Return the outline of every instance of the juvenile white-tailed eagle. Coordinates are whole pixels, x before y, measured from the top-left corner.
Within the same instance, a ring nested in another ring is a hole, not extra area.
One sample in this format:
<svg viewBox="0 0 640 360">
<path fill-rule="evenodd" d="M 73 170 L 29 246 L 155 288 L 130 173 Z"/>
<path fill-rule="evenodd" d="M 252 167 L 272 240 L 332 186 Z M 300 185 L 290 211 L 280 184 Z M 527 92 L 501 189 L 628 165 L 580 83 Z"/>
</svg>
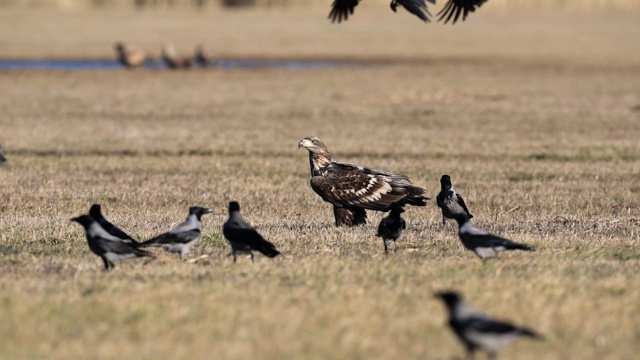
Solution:
<svg viewBox="0 0 640 360">
<path fill-rule="evenodd" d="M 358 165 L 341 163 L 333 161 L 330 154 L 325 145 L 319 138 L 313 136 L 302 139 L 297 146 L 306 148 L 309 152 L 309 158 L 311 174 L 310 182 L 312 189 L 326 201 L 333 205 L 336 226 L 351 226 L 365 224 L 367 218 L 365 210 L 388 211 L 395 206 L 403 206 L 407 204 L 417 206 L 426 206 L 426 202 L 429 198 L 424 196 L 426 190 L 414 186 L 406 175 L 396 174 L 364 167 Z"/>
</svg>

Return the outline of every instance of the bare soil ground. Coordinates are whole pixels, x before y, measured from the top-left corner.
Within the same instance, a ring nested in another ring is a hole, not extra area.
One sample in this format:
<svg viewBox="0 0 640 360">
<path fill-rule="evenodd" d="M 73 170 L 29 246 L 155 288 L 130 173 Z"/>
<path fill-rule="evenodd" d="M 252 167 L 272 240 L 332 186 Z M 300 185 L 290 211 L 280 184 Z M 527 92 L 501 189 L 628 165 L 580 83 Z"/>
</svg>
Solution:
<svg viewBox="0 0 640 360">
<path fill-rule="evenodd" d="M 465 352 L 447 328 L 443 306 L 431 297 L 434 291 L 453 288 L 463 292 L 473 305 L 499 317 L 530 326 L 546 336 L 545 342 L 521 341 L 504 350 L 504 359 L 633 359 L 640 349 L 640 61 L 638 16 L 622 15 L 474 14 L 469 22 L 455 28 L 421 24 L 405 14 L 359 12 L 347 26 L 329 26 L 322 12 L 274 11 L 202 15 L 5 13 L 0 16 L 0 46 L 2 57 L 110 57 L 113 40 L 124 38 L 144 48 L 169 39 L 188 49 L 202 41 L 227 56 L 383 59 L 395 61 L 321 70 L 254 69 L 250 70 L 20 72 L 0 72 L 0 139 L 11 166 L 0 169 L 0 330 L 2 358 L 101 359 L 131 358 L 324 359 L 330 358 L 447 359 L 461 358 Z M 392 255 L 384 256 L 375 228 L 382 215 L 370 213 L 371 224 L 353 229 L 334 228 L 331 210 L 309 187 L 307 152 L 296 148 L 300 139 L 311 134 L 323 138 L 336 159 L 407 174 L 435 199 L 441 174 L 449 174 L 466 199 L 478 227 L 536 246 L 537 252 L 504 254 L 484 265 L 460 245 L 453 222 L 443 226 L 435 204 L 405 212 L 409 226 Z M 154 262 L 129 261 L 104 274 L 100 260 L 89 252 L 82 229 L 68 219 L 87 211 L 92 202 L 100 202 L 109 219 L 143 240 L 184 220 L 189 205 L 213 206 L 215 213 L 204 218 L 206 234 L 189 258 L 208 257 L 191 264 L 159 251 Z M 229 200 L 239 200 L 246 218 L 284 253 L 282 258 L 232 261 L 220 229 Z"/>
</svg>

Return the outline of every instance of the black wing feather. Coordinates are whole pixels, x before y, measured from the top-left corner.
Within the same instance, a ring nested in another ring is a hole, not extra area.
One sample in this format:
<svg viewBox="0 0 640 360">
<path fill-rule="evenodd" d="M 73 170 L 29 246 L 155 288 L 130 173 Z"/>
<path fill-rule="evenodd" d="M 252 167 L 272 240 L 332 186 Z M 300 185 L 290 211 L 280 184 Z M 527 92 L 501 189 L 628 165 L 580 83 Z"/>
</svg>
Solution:
<svg viewBox="0 0 640 360">
<path fill-rule="evenodd" d="M 486 318 L 480 317 L 472 317 L 467 319 L 464 325 L 465 329 L 472 330 L 487 334 L 504 334 L 514 332 L 518 332 L 520 329 L 507 322 L 503 322 Z"/>
<path fill-rule="evenodd" d="M 431 15 L 427 9 L 425 0 L 397 0 L 397 3 L 403 6 L 406 10 L 415 15 L 421 19 L 425 22 L 429 22 L 429 16 Z"/>
<path fill-rule="evenodd" d="M 488 334 L 502 335 L 506 334 L 515 333 L 522 336 L 528 336 L 533 338 L 543 340 L 542 336 L 530 329 L 523 327 L 518 327 L 510 323 L 491 319 L 484 317 L 472 317 L 467 319 L 463 325 L 466 329 Z"/>
<path fill-rule="evenodd" d="M 101 255 L 107 252 L 115 253 L 120 255 L 124 254 L 128 254 L 132 253 L 138 256 L 152 256 L 152 254 L 146 251 L 138 249 L 138 248 L 129 244 L 119 241 L 104 239 L 96 236 L 93 240 L 96 244 L 99 249 L 103 251 Z"/>
<path fill-rule="evenodd" d="M 445 24 L 452 20 L 452 24 L 456 23 L 462 13 L 462 21 L 464 21 L 470 12 L 473 12 L 488 0 L 449 0 L 445 6 L 437 15 L 440 16 L 438 20 L 441 21 L 445 18 Z"/>
<path fill-rule="evenodd" d="M 133 238 L 123 231 L 114 225 L 105 218 L 101 217 L 102 218 L 96 219 L 101 226 L 110 234 L 124 240 L 130 240 L 135 243 L 138 243 Z"/>
<path fill-rule="evenodd" d="M 473 215 L 471 215 L 464 201 L 463 197 L 459 194 L 457 194 L 458 204 L 464 209 L 467 214 L 469 218 L 473 218 Z"/>
<path fill-rule="evenodd" d="M 446 195 L 445 193 L 441 191 L 437 196 L 436 199 L 437 206 L 440 208 L 443 208 L 444 204 L 444 198 Z"/>
<path fill-rule="evenodd" d="M 140 244 L 143 247 L 148 246 L 168 244 L 185 243 L 192 241 L 201 235 L 201 231 L 197 229 L 175 233 L 171 233 L 169 232 L 161 234 L 155 237 Z"/>
<path fill-rule="evenodd" d="M 472 235 L 473 246 L 474 245 L 481 247 L 497 247 L 502 246 L 508 249 L 518 249 L 531 251 L 535 250 L 527 244 L 518 243 L 513 241 L 496 235 L 490 234 L 485 235 Z"/>
<path fill-rule="evenodd" d="M 355 8 L 358 4 L 360 0 L 335 0 L 332 4 L 332 8 L 329 14 L 328 18 L 334 23 L 340 23 L 347 20 L 349 16 L 353 14 Z"/>
</svg>

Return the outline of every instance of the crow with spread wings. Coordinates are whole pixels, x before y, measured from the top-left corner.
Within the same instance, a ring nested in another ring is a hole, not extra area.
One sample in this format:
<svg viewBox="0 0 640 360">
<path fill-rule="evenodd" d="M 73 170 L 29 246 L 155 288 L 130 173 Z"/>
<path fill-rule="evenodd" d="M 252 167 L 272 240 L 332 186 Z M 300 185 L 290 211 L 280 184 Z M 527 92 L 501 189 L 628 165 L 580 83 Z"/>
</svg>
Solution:
<svg viewBox="0 0 640 360">
<path fill-rule="evenodd" d="M 473 12 L 488 0 L 449 0 L 443 9 L 438 13 L 440 21 L 444 20 L 445 24 L 452 20 L 452 24 L 456 23 L 462 14 L 462 20 L 464 21 L 470 12 Z M 429 16 L 431 16 L 427 8 L 426 1 L 435 4 L 435 0 L 391 0 L 390 7 L 396 13 L 397 7 L 401 6 L 425 22 L 430 22 Z M 359 4 L 360 0 L 334 0 L 331 10 L 328 17 L 335 23 L 339 23 L 348 19 L 349 15 L 353 15 L 355 7 Z"/>
</svg>

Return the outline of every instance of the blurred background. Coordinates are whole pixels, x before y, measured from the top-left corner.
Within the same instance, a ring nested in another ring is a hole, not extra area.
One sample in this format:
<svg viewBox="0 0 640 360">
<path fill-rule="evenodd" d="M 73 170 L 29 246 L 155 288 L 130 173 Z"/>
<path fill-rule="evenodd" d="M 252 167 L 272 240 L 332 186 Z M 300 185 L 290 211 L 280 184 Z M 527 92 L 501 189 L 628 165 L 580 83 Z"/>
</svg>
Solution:
<svg viewBox="0 0 640 360">
<path fill-rule="evenodd" d="M 640 38 L 640 2 L 631 0 L 490 0 L 464 21 L 452 26 L 435 22 L 437 12 L 444 7 L 445 0 L 429 6 L 433 22 L 426 25 L 403 9 L 391 13 L 388 0 L 363 0 L 347 22 L 333 25 L 327 18 L 332 0 L 39 0 L 0 0 L 0 58 L 113 58 L 113 43 L 121 40 L 158 56 L 162 43 L 173 43 L 178 53 L 191 53 L 195 45 L 200 44 L 220 57 L 366 58 L 399 60 L 471 55 L 529 57 L 549 56 L 594 61 L 628 61 L 630 56 L 637 60 L 639 46 L 629 46 L 628 40 Z"/>
</svg>

